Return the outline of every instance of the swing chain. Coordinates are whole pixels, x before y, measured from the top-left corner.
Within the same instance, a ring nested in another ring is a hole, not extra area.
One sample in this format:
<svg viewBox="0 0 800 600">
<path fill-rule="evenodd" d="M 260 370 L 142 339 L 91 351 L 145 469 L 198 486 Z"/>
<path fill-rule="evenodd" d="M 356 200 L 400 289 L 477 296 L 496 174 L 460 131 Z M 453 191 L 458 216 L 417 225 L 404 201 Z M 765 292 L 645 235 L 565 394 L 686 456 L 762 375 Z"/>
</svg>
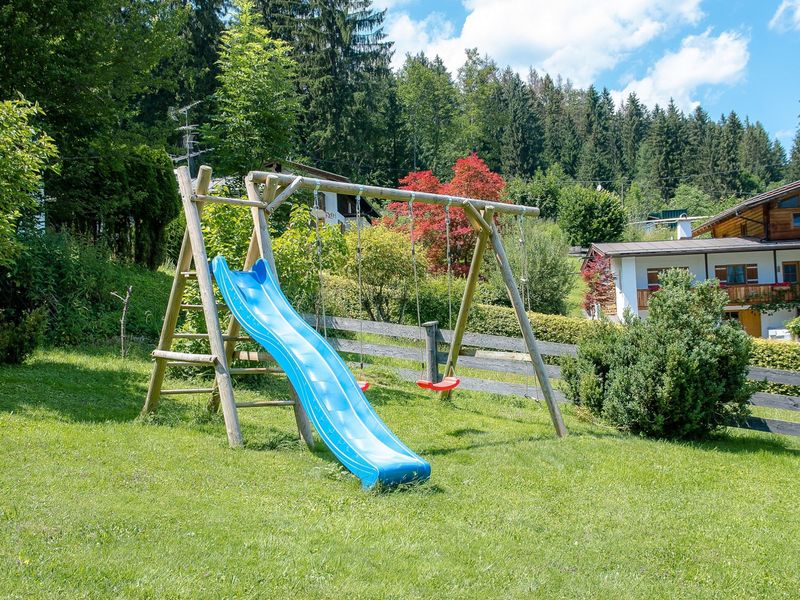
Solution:
<svg viewBox="0 0 800 600">
<path fill-rule="evenodd" d="M 409 222 L 409 232 L 411 240 L 411 249 L 412 267 L 416 302 L 417 322 L 420 340 L 424 340 L 421 319 L 421 314 L 419 288 L 416 255 L 414 232 L 414 227 L 413 204 L 415 197 L 415 192 L 411 191 L 411 197 L 408 202 Z M 425 360 L 424 349 L 420 346 L 420 353 L 421 373 L 425 373 Z"/>
<path fill-rule="evenodd" d="M 452 270 L 451 251 L 450 228 L 451 224 L 450 213 L 450 208 L 453 198 L 448 196 L 447 204 L 445 206 L 445 222 L 446 244 L 447 275 L 448 297 L 448 329 L 452 329 Z"/>
<path fill-rule="evenodd" d="M 323 291 L 323 270 L 322 243 L 319 214 L 319 193 L 321 182 L 317 179 L 313 193 L 314 213 L 316 244 L 316 251 L 318 266 L 318 280 L 319 289 L 317 298 L 318 306 L 317 315 L 321 312 L 323 333 L 326 340 L 328 336 Z"/>
<path fill-rule="evenodd" d="M 358 193 L 356 197 L 356 230 L 357 236 L 356 255 L 358 286 L 359 310 L 361 318 L 359 325 L 360 332 L 359 335 L 359 370 L 363 373 L 364 368 L 363 335 L 363 323 L 364 319 L 363 308 L 363 293 L 362 264 L 361 229 L 362 225 L 361 220 L 361 202 L 363 190 L 363 186 L 359 186 Z"/>
</svg>

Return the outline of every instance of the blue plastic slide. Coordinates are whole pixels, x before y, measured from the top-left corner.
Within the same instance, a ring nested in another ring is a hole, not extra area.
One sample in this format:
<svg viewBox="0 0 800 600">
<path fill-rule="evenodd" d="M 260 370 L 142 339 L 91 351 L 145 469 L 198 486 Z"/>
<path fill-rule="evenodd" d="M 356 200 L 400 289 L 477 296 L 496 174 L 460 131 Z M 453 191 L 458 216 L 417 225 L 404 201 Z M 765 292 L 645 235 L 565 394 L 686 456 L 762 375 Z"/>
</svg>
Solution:
<svg viewBox="0 0 800 600">
<path fill-rule="evenodd" d="M 388 485 L 427 479 L 430 474 L 430 465 L 401 442 L 378 416 L 365 397 L 347 366 L 338 354 L 293 308 L 283 293 L 268 264 L 261 258 L 249 272 L 235 272 L 230 270 L 224 257 L 218 255 L 212 262 L 212 270 L 226 304 L 243 328 L 272 355 L 291 381 L 310 420 L 324 442 L 342 464 L 360 479 L 364 487 L 371 487 L 377 483 Z"/>
</svg>

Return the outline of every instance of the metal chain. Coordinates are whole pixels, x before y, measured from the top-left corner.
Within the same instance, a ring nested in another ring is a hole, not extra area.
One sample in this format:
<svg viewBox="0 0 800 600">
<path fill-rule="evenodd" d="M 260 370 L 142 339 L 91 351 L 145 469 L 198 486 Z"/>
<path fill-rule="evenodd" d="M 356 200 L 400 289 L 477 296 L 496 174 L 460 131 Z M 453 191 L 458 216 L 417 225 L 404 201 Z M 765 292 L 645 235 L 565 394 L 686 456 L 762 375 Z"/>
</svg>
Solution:
<svg viewBox="0 0 800 600">
<path fill-rule="evenodd" d="M 451 252 L 450 229 L 451 224 L 450 215 L 450 206 L 453 198 L 448 197 L 448 201 L 445 207 L 446 252 L 447 268 L 448 303 L 448 329 L 452 329 L 452 271 Z"/>
<path fill-rule="evenodd" d="M 363 186 L 359 186 L 359 190 L 356 199 L 356 219 L 357 241 L 356 253 L 357 267 L 358 291 L 360 319 L 359 320 L 359 355 L 360 371 L 363 372 L 364 368 L 363 335 L 363 323 L 364 319 L 363 308 L 363 292 L 362 269 L 361 220 L 361 195 L 363 191 Z"/>
<path fill-rule="evenodd" d="M 318 277 L 319 283 L 318 298 L 318 312 L 321 312 L 322 320 L 323 335 L 327 339 L 328 335 L 327 330 L 326 317 L 324 299 L 322 245 L 319 214 L 319 191 L 321 183 L 318 179 L 313 193 L 315 229 L 316 235 L 316 250 L 318 266 Z"/>
<path fill-rule="evenodd" d="M 425 340 L 421 322 L 421 314 L 419 290 L 414 231 L 413 203 L 415 198 L 415 193 L 411 192 L 411 197 L 408 202 L 408 209 L 410 221 L 409 231 L 411 240 L 411 249 L 412 265 L 415 293 L 416 300 L 417 322 L 420 340 Z M 425 359 L 423 347 L 420 347 L 420 362 L 422 366 L 421 371 L 423 374 L 425 371 Z"/>
</svg>

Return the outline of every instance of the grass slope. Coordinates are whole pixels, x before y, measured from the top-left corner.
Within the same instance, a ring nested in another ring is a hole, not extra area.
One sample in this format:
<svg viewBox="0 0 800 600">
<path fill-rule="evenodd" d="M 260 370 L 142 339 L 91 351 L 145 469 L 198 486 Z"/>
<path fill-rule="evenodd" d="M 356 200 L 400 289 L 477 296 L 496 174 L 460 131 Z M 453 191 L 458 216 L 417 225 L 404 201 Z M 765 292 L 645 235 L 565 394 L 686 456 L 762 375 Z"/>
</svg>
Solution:
<svg viewBox="0 0 800 600">
<path fill-rule="evenodd" d="M 221 418 L 206 416 L 201 397 L 165 399 L 159 416 L 145 423 L 137 420 L 150 372 L 144 349 L 124 362 L 110 348 L 91 351 L 40 351 L 23 367 L 0 367 L 0 596 L 7 598 L 282 598 L 562 597 L 651 598 L 796 597 L 800 584 L 800 478 L 800 441 L 737 430 L 700 445 L 667 443 L 626 436 L 581 420 L 567 407 L 568 439 L 554 440 L 545 407 L 516 399 L 458 392 L 451 407 L 377 369 L 368 374 L 374 384 L 367 395 L 398 436 L 433 463 L 431 483 L 392 493 L 364 492 L 324 449 L 311 454 L 297 442 L 290 408 L 241 411 L 247 447 L 239 452 L 227 449 Z M 261 392 L 240 388 L 240 398 L 283 397 L 282 383 L 263 383 Z"/>
</svg>

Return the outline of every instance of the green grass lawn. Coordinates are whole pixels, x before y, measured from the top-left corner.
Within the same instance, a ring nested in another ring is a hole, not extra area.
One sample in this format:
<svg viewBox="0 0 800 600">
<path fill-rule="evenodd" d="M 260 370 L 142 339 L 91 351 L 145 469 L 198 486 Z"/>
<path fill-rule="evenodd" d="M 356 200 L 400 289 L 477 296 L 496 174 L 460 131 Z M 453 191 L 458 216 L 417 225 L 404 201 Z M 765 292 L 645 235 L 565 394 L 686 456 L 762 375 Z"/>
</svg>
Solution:
<svg viewBox="0 0 800 600">
<path fill-rule="evenodd" d="M 657 442 L 624 435 L 581 419 L 570 407 L 564 410 L 571 436 L 554 440 L 545 406 L 512 398 L 459 392 L 450 406 L 376 368 L 368 374 L 374 385 L 366 394 L 398 436 L 432 463 L 433 475 L 429 484 L 387 493 L 365 492 L 324 449 L 311 453 L 297 442 L 291 408 L 241 410 L 246 449 L 228 450 L 221 418 L 206 416 L 203 397 L 165 397 L 159 416 L 146 422 L 137 420 L 150 372 L 145 348 L 123 362 L 110 347 L 89 351 L 40 350 L 24 367 L 0 367 L 0 597 L 7 598 L 531 598 L 535 597 L 664 598 L 798 597 L 800 582 L 800 440 L 736 430 L 699 444 Z M 272 381 L 239 389 L 239 398 L 283 397 L 285 383 Z"/>
</svg>

